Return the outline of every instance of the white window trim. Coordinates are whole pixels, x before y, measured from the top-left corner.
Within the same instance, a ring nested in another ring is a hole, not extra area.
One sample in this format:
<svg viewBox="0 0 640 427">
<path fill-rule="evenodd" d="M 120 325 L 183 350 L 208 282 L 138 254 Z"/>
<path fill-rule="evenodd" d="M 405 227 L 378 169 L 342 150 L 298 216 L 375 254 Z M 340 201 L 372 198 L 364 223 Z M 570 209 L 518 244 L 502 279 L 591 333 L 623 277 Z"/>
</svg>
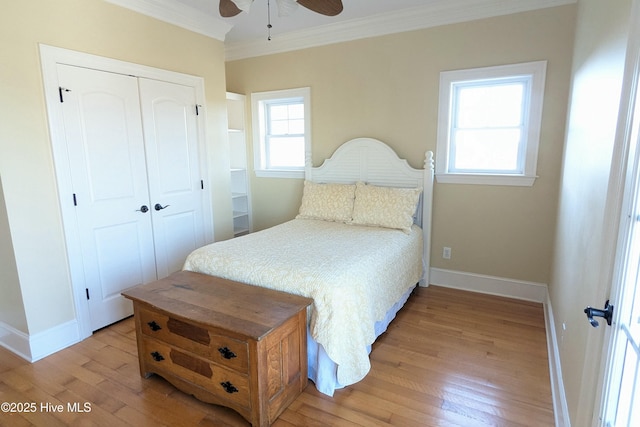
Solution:
<svg viewBox="0 0 640 427">
<path fill-rule="evenodd" d="M 452 71 L 441 72 L 440 77 L 439 111 L 437 137 L 436 174 L 437 181 L 443 183 L 494 185 L 532 186 L 536 178 L 538 151 L 539 144 L 547 61 L 536 61 L 526 63 Z M 523 174 L 493 174 L 455 173 L 449 172 L 449 144 L 452 91 L 452 84 L 456 82 L 512 77 L 514 76 L 531 76 L 531 89 L 528 116 L 525 158 Z"/>
<path fill-rule="evenodd" d="M 264 92 L 251 93 L 251 97 L 253 140 L 254 164 L 254 169 L 256 176 L 261 177 L 286 178 L 304 178 L 305 174 L 305 167 L 303 164 L 300 169 L 269 169 L 265 168 L 264 157 L 264 127 L 261 122 L 263 115 L 261 111 L 262 106 L 262 102 L 279 99 L 294 98 L 303 98 L 305 117 L 305 164 L 311 155 L 311 132 L 310 91 L 309 87 Z"/>
</svg>

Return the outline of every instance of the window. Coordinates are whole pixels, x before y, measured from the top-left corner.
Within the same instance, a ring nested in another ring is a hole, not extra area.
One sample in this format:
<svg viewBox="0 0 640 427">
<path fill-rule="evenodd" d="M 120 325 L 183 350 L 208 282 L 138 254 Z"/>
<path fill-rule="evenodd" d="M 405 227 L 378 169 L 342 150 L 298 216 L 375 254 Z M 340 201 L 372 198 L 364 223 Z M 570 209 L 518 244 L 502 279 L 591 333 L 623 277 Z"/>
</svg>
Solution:
<svg viewBox="0 0 640 427">
<path fill-rule="evenodd" d="M 532 186 L 535 180 L 546 67 L 546 60 L 520 64 L 464 70 L 442 72 L 440 76 L 440 89 L 436 168 L 437 182 L 475 184 Z"/>
<path fill-rule="evenodd" d="M 310 157 L 310 88 L 305 88 L 256 93 L 251 94 L 254 140 L 254 161 L 256 176 L 265 177 L 304 178 L 305 158 Z"/>
</svg>

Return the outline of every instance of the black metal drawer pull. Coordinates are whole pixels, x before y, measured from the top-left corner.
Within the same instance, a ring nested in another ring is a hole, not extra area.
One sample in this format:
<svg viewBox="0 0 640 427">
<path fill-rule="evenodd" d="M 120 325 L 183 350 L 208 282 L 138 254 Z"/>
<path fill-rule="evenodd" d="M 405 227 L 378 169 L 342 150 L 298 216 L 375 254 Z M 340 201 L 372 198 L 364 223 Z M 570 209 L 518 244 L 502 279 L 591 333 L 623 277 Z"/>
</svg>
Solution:
<svg viewBox="0 0 640 427">
<path fill-rule="evenodd" d="M 229 359 L 237 357 L 237 355 L 232 351 L 225 346 L 226 347 L 218 348 L 218 350 L 222 355 L 225 359 Z"/>
<path fill-rule="evenodd" d="M 233 385 L 233 384 L 228 381 L 220 383 L 220 384 L 224 389 L 227 393 L 232 393 L 240 391 Z"/>
<path fill-rule="evenodd" d="M 151 321 L 147 323 L 149 327 L 150 327 L 152 331 L 157 331 L 161 329 L 162 329 L 161 326 L 154 321 Z"/>
<path fill-rule="evenodd" d="M 159 362 L 165 359 L 164 358 L 158 351 L 154 351 L 156 352 L 152 352 L 151 355 L 154 360 Z"/>
</svg>

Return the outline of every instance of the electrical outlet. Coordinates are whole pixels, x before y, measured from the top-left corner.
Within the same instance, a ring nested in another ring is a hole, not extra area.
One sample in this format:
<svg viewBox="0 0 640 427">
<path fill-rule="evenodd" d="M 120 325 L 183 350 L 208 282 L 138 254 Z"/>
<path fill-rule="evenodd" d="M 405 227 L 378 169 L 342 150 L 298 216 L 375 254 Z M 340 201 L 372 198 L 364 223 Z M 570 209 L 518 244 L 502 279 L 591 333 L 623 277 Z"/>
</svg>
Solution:
<svg viewBox="0 0 640 427">
<path fill-rule="evenodd" d="M 443 247 L 442 257 L 445 259 L 451 259 L 451 248 L 449 247 Z"/>
</svg>

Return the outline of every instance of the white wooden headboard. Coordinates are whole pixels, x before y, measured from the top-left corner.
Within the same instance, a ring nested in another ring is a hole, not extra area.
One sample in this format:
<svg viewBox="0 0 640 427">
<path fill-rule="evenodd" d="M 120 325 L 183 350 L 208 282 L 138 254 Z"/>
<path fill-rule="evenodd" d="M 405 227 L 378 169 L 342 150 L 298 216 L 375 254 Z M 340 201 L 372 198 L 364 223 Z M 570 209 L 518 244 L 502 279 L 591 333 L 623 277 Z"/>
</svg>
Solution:
<svg viewBox="0 0 640 427">
<path fill-rule="evenodd" d="M 423 233 L 423 260 L 424 270 L 423 277 L 420 282 L 420 286 L 428 286 L 429 282 L 431 243 L 431 231 L 434 173 L 433 152 L 429 151 L 425 153 L 424 169 L 416 169 L 411 167 L 405 159 L 400 159 L 392 148 L 381 141 L 371 138 L 358 138 L 346 142 L 337 149 L 330 158 L 325 160 L 319 167 L 313 167 L 310 157 L 306 159 L 305 179 L 321 183 L 349 183 L 364 182 L 375 185 L 395 187 L 420 188 L 424 189 L 416 215 L 416 223 L 422 227 Z"/>
</svg>

